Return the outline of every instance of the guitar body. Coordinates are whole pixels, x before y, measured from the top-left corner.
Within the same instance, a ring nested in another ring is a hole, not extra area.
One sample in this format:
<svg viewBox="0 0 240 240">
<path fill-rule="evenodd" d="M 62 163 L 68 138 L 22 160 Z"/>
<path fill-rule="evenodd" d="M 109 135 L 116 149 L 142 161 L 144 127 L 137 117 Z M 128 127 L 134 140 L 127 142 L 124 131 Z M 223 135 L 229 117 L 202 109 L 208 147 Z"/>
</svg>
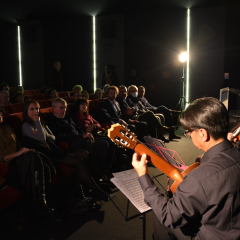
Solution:
<svg viewBox="0 0 240 240">
<path fill-rule="evenodd" d="M 183 178 L 191 171 L 200 165 L 200 163 L 198 162 L 196 163 L 195 163 L 191 165 L 181 173 L 183 177 Z M 175 181 L 172 185 L 170 189 L 171 193 L 174 194 L 174 192 L 175 192 L 177 188 L 180 183 L 181 182 Z"/>
</svg>

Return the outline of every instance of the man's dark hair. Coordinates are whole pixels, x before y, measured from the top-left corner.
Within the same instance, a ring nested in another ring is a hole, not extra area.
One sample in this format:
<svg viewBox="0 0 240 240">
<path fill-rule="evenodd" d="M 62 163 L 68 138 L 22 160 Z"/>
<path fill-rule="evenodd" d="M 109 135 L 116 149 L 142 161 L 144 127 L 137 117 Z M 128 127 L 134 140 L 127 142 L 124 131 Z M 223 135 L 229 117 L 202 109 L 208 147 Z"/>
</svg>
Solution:
<svg viewBox="0 0 240 240">
<path fill-rule="evenodd" d="M 201 98 L 196 100 L 191 104 L 183 112 L 180 121 L 183 128 L 189 130 L 194 129 L 198 129 L 202 128 L 206 130 L 215 140 L 222 138 L 226 139 L 227 137 L 229 123 L 229 119 L 228 112 L 226 108 L 223 103 L 221 103 L 218 99 L 210 97 Z"/>
<path fill-rule="evenodd" d="M 116 91 L 117 95 L 119 92 L 119 91 L 117 87 L 115 86 L 111 86 L 109 87 L 108 88 L 106 93 L 108 96 L 109 90 L 111 90 L 112 89 Z"/>
</svg>

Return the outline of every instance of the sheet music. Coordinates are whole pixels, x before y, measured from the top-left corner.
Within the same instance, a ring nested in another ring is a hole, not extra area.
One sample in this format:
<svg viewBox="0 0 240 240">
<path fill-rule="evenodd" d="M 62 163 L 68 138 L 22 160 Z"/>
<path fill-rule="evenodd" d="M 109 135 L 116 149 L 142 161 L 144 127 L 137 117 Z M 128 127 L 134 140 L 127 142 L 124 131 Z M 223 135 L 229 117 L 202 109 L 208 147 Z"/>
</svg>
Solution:
<svg viewBox="0 0 240 240">
<path fill-rule="evenodd" d="M 132 203 L 141 213 L 145 212 L 151 209 L 144 201 L 144 195 L 141 187 L 138 180 L 138 175 L 135 169 L 130 169 L 132 170 L 129 170 L 117 173 L 113 173 L 114 178 L 110 179 L 115 185 Z"/>
</svg>

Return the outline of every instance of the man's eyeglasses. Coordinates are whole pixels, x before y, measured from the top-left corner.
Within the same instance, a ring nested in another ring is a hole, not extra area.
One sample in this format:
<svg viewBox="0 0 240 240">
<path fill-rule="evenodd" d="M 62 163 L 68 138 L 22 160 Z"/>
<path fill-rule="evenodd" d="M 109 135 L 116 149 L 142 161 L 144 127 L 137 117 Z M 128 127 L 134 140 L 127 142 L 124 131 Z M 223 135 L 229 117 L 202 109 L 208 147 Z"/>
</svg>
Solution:
<svg viewBox="0 0 240 240">
<path fill-rule="evenodd" d="M 67 111 L 67 107 L 59 107 L 60 110 L 66 109 Z"/>
<path fill-rule="evenodd" d="M 185 137 L 190 138 L 191 137 L 191 133 L 196 129 L 193 129 L 189 130 L 185 130 L 183 133 Z"/>
</svg>

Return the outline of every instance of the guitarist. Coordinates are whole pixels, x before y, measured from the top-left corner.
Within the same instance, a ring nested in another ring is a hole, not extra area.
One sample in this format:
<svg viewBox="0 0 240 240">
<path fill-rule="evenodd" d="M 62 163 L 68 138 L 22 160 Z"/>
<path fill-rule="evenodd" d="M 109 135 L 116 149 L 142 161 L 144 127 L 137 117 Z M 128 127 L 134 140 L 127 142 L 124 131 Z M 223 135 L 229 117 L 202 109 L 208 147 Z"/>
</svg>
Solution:
<svg viewBox="0 0 240 240">
<path fill-rule="evenodd" d="M 192 138 L 194 145 L 205 152 L 200 161 L 200 166 L 188 173 L 178 187 L 171 199 L 166 198 L 161 191 L 154 184 L 148 174 L 147 162 L 145 153 L 141 156 L 135 153 L 133 157 L 132 163 L 139 176 L 139 181 L 145 196 L 145 202 L 154 210 L 154 229 L 155 239 L 159 240 L 178 239 L 213 240 L 240 239 L 240 186 L 239 182 L 240 172 L 240 154 L 239 149 L 235 147 L 227 140 L 228 126 L 228 112 L 224 105 L 218 100 L 214 98 L 207 97 L 195 100 L 182 114 L 181 124 L 185 130 L 184 135 Z"/>
</svg>

